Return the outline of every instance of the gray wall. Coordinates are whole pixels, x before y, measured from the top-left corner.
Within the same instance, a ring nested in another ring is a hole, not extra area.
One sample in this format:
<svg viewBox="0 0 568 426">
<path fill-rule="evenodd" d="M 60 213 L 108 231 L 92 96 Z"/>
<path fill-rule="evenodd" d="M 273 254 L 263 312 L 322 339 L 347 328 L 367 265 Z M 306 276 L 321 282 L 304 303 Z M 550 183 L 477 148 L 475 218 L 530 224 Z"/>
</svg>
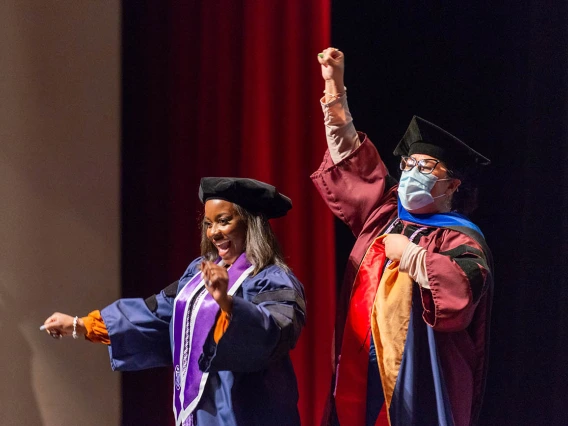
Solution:
<svg viewBox="0 0 568 426">
<path fill-rule="evenodd" d="M 106 347 L 81 340 L 64 339 L 57 342 L 37 329 L 54 310 L 80 316 L 107 304 L 119 296 L 120 261 L 119 184 L 120 116 L 120 2 L 116 0 L 0 0 L 0 340 L 0 422 L 3 426 L 20 425 L 70 426 L 83 425 L 111 426 L 120 424 L 120 376 L 110 370 Z"/>
</svg>

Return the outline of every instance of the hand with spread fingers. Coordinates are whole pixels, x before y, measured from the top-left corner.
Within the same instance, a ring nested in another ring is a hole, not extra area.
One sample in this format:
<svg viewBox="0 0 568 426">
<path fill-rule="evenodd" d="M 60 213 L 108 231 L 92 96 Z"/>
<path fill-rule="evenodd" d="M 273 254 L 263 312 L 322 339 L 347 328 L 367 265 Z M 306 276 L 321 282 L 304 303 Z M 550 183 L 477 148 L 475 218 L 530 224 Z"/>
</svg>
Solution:
<svg viewBox="0 0 568 426">
<path fill-rule="evenodd" d="M 204 280 L 206 288 L 223 311 L 231 314 L 232 306 L 232 297 L 228 295 L 227 291 L 228 287 L 228 279 L 229 281 L 228 273 L 225 267 L 220 266 L 213 262 L 209 261 L 204 261 L 201 265 L 201 273 Z"/>
<path fill-rule="evenodd" d="M 74 329 L 74 321 L 75 317 L 61 313 L 56 312 L 46 319 L 42 328 L 52 337 L 58 339 L 67 336 L 72 336 Z M 76 334 L 83 336 L 86 331 L 82 320 L 78 318 L 75 328 Z"/>
</svg>

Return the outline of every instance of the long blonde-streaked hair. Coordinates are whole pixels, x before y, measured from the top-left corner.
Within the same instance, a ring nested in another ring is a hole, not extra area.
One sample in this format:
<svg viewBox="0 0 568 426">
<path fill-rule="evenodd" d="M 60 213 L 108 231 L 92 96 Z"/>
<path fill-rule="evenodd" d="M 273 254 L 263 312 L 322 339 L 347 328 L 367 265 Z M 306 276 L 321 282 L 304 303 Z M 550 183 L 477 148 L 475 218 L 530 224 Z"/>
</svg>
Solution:
<svg viewBox="0 0 568 426">
<path fill-rule="evenodd" d="M 253 276 L 269 265 L 274 264 L 289 272 L 290 270 L 284 261 L 279 243 L 272 229 L 268 220 L 264 216 L 253 214 L 238 204 L 232 203 L 237 213 L 245 223 L 246 235 L 245 246 L 245 250 L 248 261 L 252 263 L 255 267 L 252 274 Z M 214 244 L 207 237 L 207 229 L 202 219 L 201 226 L 201 255 L 207 259 L 213 261 L 219 256 L 218 251 Z"/>
</svg>

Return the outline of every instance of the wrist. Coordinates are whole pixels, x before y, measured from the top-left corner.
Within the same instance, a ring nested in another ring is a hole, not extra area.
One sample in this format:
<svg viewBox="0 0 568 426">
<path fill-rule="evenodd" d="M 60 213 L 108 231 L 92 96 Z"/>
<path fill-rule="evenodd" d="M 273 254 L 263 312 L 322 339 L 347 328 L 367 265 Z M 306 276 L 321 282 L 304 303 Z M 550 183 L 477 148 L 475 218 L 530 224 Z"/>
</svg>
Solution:
<svg viewBox="0 0 568 426">
<path fill-rule="evenodd" d="M 232 313 L 233 301 L 233 300 L 232 296 L 228 296 L 223 300 L 218 302 L 218 303 L 220 307 L 225 313 L 230 314 Z"/>
<path fill-rule="evenodd" d="M 334 94 L 341 93 L 345 91 L 345 87 L 344 85 L 343 78 L 334 78 L 336 79 L 325 80 L 325 90 L 327 93 Z"/>
<path fill-rule="evenodd" d="M 82 318 L 78 317 L 77 316 L 76 325 L 74 328 L 75 331 L 77 336 L 85 336 L 87 332 L 87 330 L 84 322 Z"/>
<path fill-rule="evenodd" d="M 346 91 L 347 90 L 342 81 L 340 82 L 329 80 L 330 83 L 326 82 L 325 88 L 323 92 L 324 94 L 324 103 L 329 103 L 340 98 L 345 95 Z"/>
</svg>

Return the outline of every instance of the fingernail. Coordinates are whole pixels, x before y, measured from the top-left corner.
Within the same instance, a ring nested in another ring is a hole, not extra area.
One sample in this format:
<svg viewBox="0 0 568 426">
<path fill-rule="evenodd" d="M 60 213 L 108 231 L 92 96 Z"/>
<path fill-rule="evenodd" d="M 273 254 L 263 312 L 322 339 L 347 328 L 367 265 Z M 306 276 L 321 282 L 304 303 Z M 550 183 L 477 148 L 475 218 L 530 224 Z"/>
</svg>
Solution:
<svg viewBox="0 0 568 426">
<path fill-rule="evenodd" d="M 319 52 L 318 57 L 323 58 L 323 54 L 321 52 L 320 54 Z"/>
</svg>

